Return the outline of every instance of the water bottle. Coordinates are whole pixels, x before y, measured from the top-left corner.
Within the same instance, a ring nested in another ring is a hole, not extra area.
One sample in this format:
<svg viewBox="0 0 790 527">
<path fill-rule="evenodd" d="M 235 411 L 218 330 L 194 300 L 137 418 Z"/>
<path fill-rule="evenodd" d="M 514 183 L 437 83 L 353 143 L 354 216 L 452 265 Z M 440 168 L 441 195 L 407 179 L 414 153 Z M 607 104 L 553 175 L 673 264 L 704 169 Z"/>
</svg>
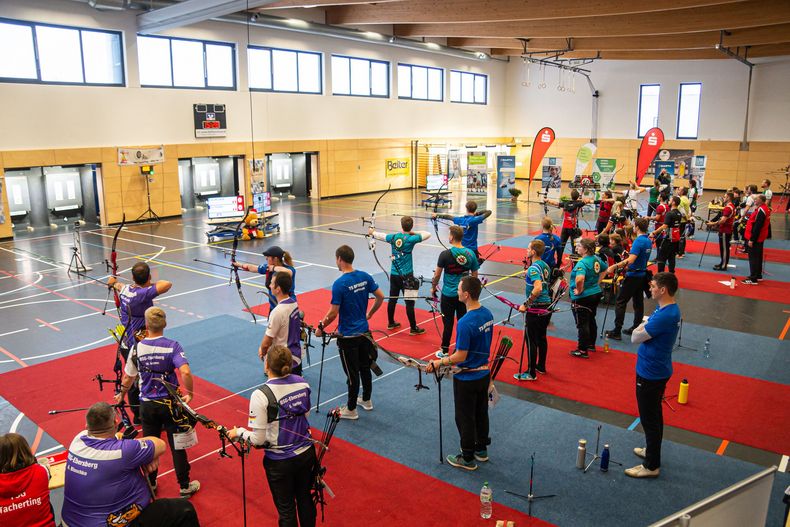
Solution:
<svg viewBox="0 0 790 527">
<path fill-rule="evenodd" d="M 586 457 L 586 445 L 587 441 L 584 439 L 580 439 L 578 443 L 577 453 L 576 468 L 578 469 L 582 469 L 585 467 Z"/>
<path fill-rule="evenodd" d="M 710 358 L 710 338 L 708 337 L 705 342 L 704 344 L 703 353 L 704 358 Z"/>
<path fill-rule="evenodd" d="M 601 455 L 600 466 L 600 470 L 603 472 L 608 472 L 608 468 L 610 459 L 610 454 L 609 445 L 605 444 Z"/>
<path fill-rule="evenodd" d="M 604 340 L 603 352 L 608 353 L 610 350 L 608 335 L 605 335 Z"/>
<path fill-rule="evenodd" d="M 492 514 L 493 497 L 493 493 L 487 482 L 485 482 L 480 492 L 480 500 L 481 504 L 480 511 L 481 518 L 486 519 L 491 518 Z"/>
</svg>

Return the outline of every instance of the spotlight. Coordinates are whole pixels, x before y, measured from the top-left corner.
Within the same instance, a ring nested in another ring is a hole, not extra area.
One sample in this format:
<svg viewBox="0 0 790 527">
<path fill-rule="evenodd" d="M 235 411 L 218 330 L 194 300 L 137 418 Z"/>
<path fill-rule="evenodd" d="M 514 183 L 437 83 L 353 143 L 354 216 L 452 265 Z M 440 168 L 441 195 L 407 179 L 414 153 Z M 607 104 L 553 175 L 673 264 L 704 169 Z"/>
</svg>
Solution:
<svg viewBox="0 0 790 527">
<path fill-rule="evenodd" d="M 395 36 L 391 36 L 389 39 L 390 44 L 391 43 L 394 43 L 396 39 L 396 37 Z"/>
<path fill-rule="evenodd" d="M 92 8 L 96 8 L 97 2 L 97 0 L 89 0 L 88 3 L 88 5 Z"/>
<path fill-rule="evenodd" d="M 486 59 L 489 57 L 484 53 L 481 52 L 477 54 L 477 57 L 482 60 Z"/>
<path fill-rule="evenodd" d="M 258 20 L 259 16 L 257 13 L 253 13 L 250 17 L 250 21 L 252 22 L 256 22 Z"/>
</svg>

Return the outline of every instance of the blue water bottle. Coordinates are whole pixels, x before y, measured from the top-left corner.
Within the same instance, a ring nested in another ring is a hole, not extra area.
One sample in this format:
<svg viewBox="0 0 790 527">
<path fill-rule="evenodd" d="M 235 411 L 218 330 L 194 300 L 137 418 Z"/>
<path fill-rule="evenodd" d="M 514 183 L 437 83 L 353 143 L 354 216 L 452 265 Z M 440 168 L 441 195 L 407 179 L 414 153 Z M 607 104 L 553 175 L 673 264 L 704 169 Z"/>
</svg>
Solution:
<svg viewBox="0 0 790 527">
<path fill-rule="evenodd" d="M 610 454 L 609 445 L 605 444 L 601 455 L 600 466 L 600 470 L 607 473 L 610 459 Z"/>
</svg>

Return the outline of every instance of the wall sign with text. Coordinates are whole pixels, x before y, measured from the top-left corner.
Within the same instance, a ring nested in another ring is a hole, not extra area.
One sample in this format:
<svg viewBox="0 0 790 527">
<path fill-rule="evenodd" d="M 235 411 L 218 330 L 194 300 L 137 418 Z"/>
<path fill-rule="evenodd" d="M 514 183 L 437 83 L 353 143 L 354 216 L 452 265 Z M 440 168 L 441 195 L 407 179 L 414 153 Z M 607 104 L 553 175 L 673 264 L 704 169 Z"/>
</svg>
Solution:
<svg viewBox="0 0 790 527">
<path fill-rule="evenodd" d="M 410 160 L 407 156 L 406 158 L 393 158 L 385 159 L 385 177 L 393 177 L 410 176 L 410 168 L 409 166 Z"/>
<path fill-rule="evenodd" d="M 195 136 L 196 138 L 215 137 L 223 137 L 227 136 L 226 107 L 224 104 L 194 104 L 193 109 Z"/>
</svg>

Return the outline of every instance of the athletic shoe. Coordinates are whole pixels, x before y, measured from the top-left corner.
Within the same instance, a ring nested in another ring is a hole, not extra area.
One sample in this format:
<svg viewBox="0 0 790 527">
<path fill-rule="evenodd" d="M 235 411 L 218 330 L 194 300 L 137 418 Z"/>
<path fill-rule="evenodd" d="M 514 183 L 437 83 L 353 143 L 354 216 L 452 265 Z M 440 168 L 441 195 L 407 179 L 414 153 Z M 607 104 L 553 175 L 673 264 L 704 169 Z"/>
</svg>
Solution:
<svg viewBox="0 0 790 527">
<path fill-rule="evenodd" d="M 547 372 L 545 368 L 543 369 L 536 367 L 536 372 L 542 374 L 546 374 Z"/>
<path fill-rule="evenodd" d="M 410 331 L 410 335 L 420 335 L 426 333 L 426 330 L 423 328 L 418 327 L 416 328 L 412 328 Z"/>
<path fill-rule="evenodd" d="M 537 380 L 537 377 L 531 375 L 527 372 L 523 372 L 525 373 L 515 374 L 513 376 L 514 378 L 519 381 L 533 381 Z"/>
<path fill-rule="evenodd" d="M 610 330 L 605 332 L 605 336 L 609 338 L 610 339 L 618 340 L 622 340 L 621 333 L 619 330 Z"/>
<path fill-rule="evenodd" d="M 357 400 L 357 404 L 367 411 L 372 411 L 373 409 L 373 405 L 372 400 L 370 400 L 366 401 L 361 398 L 363 397 L 358 397 Z"/>
<path fill-rule="evenodd" d="M 758 283 L 758 281 L 747 278 L 743 280 L 740 282 L 746 285 L 757 285 Z"/>
<path fill-rule="evenodd" d="M 591 352 L 597 352 L 597 350 L 595 346 L 593 345 L 589 347 L 588 347 L 586 351 Z"/>
<path fill-rule="evenodd" d="M 390 330 L 396 329 L 400 327 L 402 325 L 398 322 L 395 322 L 388 324 L 387 329 Z"/>
<path fill-rule="evenodd" d="M 635 327 L 632 327 L 622 330 L 623 335 L 624 334 L 630 336 L 636 328 Z"/>
<path fill-rule="evenodd" d="M 685 257 L 685 255 L 677 255 L 676 257 L 679 259 L 684 259 Z"/>
<path fill-rule="evenodd" d="M 444 352 L 440 350 L 435 353 L 435 357 L 439 359 L 441 359 L 445 358 L 449 356 L 449 354 Z"/>
<path fill-rule="evenodd" d="M 487 450 L 481 450 L 483 451 L 478 451 L 474 452 L 474 459 L 480 462 L 487 462 L 489 459 L 488 455 Z"/>
<path fill-rule="evenodd" d="M 713 270 L 717 271 L 721 271 L 726 269 L 723 265 L 719 264 L 713 266 Z"/>
<path fill-rule="evenodd" d="M 588 359 L 589 357 L 588 352 L 585 350 L 580 350 L 576 349 L 578 350 L 573 350 L 569 352 L 573 357 Z"/>
<path fill-rule="evenodd" d="M 357 420 L 359 417 L 357 409 L 350 410 L 345 406 L 340 406 L 340 419 Z"/>
<path fill-rule="evenodd" d="M 646 468 L 641 464 L 634 467 L 627 469 L 624 471 L 627 476 L 635 478 L 653 478 L 658 477 L 661 469 L 650 470 Z"/>
<path fill-rule="evenodd" d="M 189 498 L 195 494 L 200 488 L 200 482 L 196 480 L 192 480 L 187 488 L 180 488 L 180 498 Z"/>
<path fill-rule="evenodd" d="M 464 460 L 463 456 L 459 454 L 460 455 L 448 455 L 445 460 L 452 466 L 458 468 L 464 469 L 469 471 L 473 471 L 478 468 L 477 464 L 473 461 L 468 461 Z"/>
<path fill-rule="evenodd" d="M 646 448 L 642 447 L 637 447 L 633 449 L 633 453 L 637 456 L 643 459 L 647 458 L 646 457 Z"/>
</svg>

